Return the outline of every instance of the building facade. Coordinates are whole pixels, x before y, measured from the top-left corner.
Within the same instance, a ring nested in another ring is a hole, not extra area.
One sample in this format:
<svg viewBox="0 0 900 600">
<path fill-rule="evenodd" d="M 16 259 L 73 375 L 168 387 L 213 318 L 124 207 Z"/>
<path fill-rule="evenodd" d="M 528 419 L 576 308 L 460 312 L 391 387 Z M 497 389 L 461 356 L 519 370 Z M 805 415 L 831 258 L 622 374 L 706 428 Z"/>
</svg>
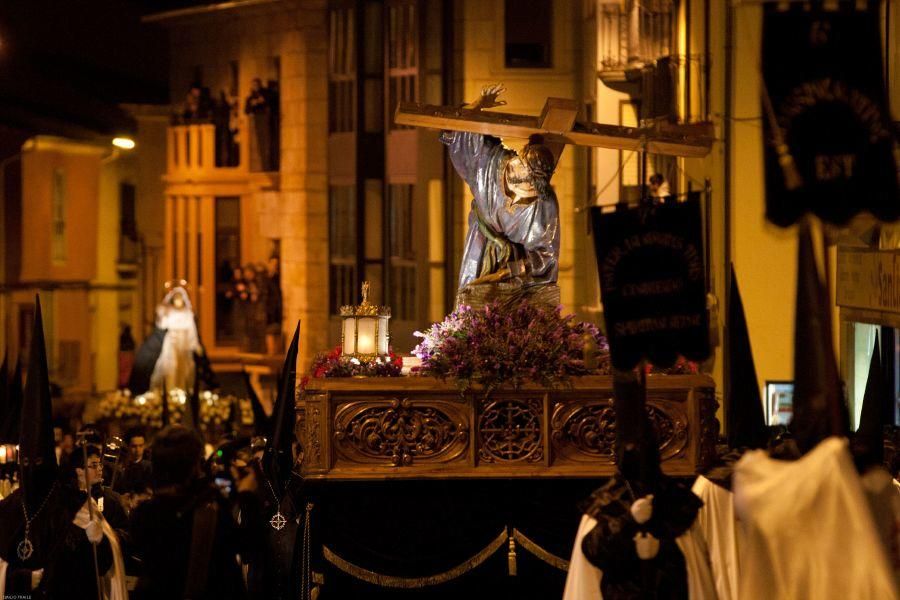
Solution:
<svg viewBox="0 0 900 600">
<path fill-rule="evenodd" d="M 120 387 L 120 342 L 126 328 L 139 340 L 145 327 L 145 315 L 152 300 L 147 291 L 161 285 L 152 247 L 155 237 L 163 237 L 138 226 L 138 222 L 152 224 L 140 214 L 142 195 L 137 191 L 143 183 L 159 179 L 161 172 L 152 172 L 153 160 L 139 160 L 137 151 L 118 150 L 105 135 L 51 135 L 23 129 L 7 129 L 6 141 L 15 140 L 6 151 L 2 166 L 2 263 L 0 278 L 0 348 L 6 348 L 11 364 L 18 358 L 27 361 L 36 293 L 41 299 L 51 377 L 67 398 L 79 401 Z M 145 142 L 145 159 L 152 156 L 152 125 L 143 117 L 133 139 Z"/>
<path fill-rule="evenodd" d="M 566 147 L 553 180 L 560 204 L 562 240 L 559 280 L 564 309 L 597 321 L 602 313 L 586 208 L 637 199 L 652 174 L 661 173 L 673 195 L 699 193 L 703 207 L 708 287 L 716 326 L 722 325 L 728 268 L 733 263 L 742 290 L 760 383 L 791 380 L 796 238 L 794 231 L 779 229 L 765 222 L 762 131 L 759 98 L 762 3 L 703 0 L 560 1 L 540 0 L 245 0 L 148 16 L 171 32 L 173 100 L 196 83 L 230 97 L 242 107 L 257 79 L 273 82 L 279 94 L 278 167 L 267 171 L 254 168 L 251 115 L 238 110 L 238 165 L 216 167 L 210 150 L 216 135 L 214 125 L 178 125 L 170 127 L 165 184 L 165 276 L 184 278 L 195 284 L 205 344 L 224 354 L 235 351 L 217 320 L 225 319 L 216 304 L 225 257 L 240 264 L 262 261 L 277 249 L 281 258 L 285 333 L 302 320 L 301 361 L 339 343 L 339 306 L 357 301 L 360 282 L 371 281 L 374 299 L 394 309 L 391 324 L 395 351 L 408 352 L 416 342 L 411 333 L 451 311 L 471 196 L 448 163 L 434 132 L 398 127 L 391 119 L 398 100 L 457 105 L 477 97 L 483 85 L 505 83 L 507 111 L 537 114 L 548 96 L 577 99 L 582 120 L 625 125 L 672 121 L 713 123 L 716 141 L 706 158 L 679 159 L 602 149 Z M 898 40 L 886 37 L 887 72 L 897 71 Z M 724 375 L 721 343 L 708 367 L 721 386 Z M 885 33 L 896 23 L 900 7 L 892 0 L 885 14 Z M 898 111 L 897 77 L 889 78 L 895 115 Z M 525 140 L 503 140 L 518 148 Z"/>
</svg>

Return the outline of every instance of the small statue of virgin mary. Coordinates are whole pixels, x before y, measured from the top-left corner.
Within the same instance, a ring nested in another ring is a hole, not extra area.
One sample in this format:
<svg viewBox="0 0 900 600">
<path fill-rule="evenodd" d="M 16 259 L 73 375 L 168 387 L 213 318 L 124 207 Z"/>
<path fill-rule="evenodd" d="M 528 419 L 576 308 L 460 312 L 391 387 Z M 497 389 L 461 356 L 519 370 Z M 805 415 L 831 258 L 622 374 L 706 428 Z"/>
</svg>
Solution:
<svg viewBox="0 0 900 600">
<path fill-rule="evenodd" d="M 156 324 L 157 329 L 166 331 L 161 350 L 153 370 L 150 381 L 150 389 L 162 389 L 164 380 L 168 390 L 179 389 L 187 391 L 192 390 L 196 374 L 194 352 L 202 352 L 191 302 L 183 281 L 173 285 L 167 284 L 169 290 L 156 310 L 157 315 Z"/>
</svg>

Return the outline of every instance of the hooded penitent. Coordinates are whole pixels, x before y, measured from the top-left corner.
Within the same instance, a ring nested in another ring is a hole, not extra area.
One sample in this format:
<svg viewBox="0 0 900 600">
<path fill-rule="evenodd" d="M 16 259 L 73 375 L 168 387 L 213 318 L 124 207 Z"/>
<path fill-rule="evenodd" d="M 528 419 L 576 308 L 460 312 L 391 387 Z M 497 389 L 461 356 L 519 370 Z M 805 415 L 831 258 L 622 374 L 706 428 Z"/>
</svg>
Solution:
<svg viewBox="0 0 900 600">
<path fill-rule="evenodd" d="M 688 583 L 684 558 L 674 540 L 691 526 L 702 502 L 683 485 L 662 474 L 656 437 L 645 407 L 645 386 L 634 373 L 615 372 L 614 377 L 614 406 L 616 413 L 616 438 L 615 442 L 618 471 L 608 483 L 593 493 L 585 509 L 585 514 L 597 521 L 596 526 L 582 539 L 581 550 L 588 561 L 603 572 L 600 584 L 603 598 L 688 598 Z"/>
<path fill-rule="evenodd" d="M 734 269 L 732 264 L 731 275 L 731 283 L 729 292 L 727 325 L 728 331 L 727 351 L 729 359 L 729 376 L 726 380 L 725 396 L 728 408 L 727 415 L 728 443 L 731 448 L 766 448 L 769 436 L 759 393 L 759 388 L 744 310 Z"/>
<path fill-rule="evenodd" d="M 245 386 L 245 390 L 251 403 L 255 433 L 259 436 L 270 437 L 271 433 L 271 417 L 265 414 L 265 410 L 250 380 L 249 374 L 243 370 L 243 377 Z"/>
<path fill-rule="evenodd" d="M 836 365 L 832 341 L 831 314 L 827 292 L 822 283 L 816 262 L 809 222 L 800 224 L 798 256 L 798 275 L 795 326 L 793 416 L 790 427 L 801 453 L 805 453 L 825 438 L 833 435 L 844 436 L 848 435 L 848 418 Z"/>
<path fill-rule="evenodd" d="M 129 379 L 128 388 L 134 396 L 147 392 L 150 388 L 150 380 L 157 361 L 160 355 L 167 330 L 156 327 L 140 346 L 135 357 L 135 362 Z"/>
<path fill-rule="evenodd" d="M 282 371 L 281 382 L 272 416 L 272 427 L 271 434 L 268 438 L 265 451 L 264 464 L 268 476 L 279 493 L 283 493 L 289 479 L 293 465 L 293 451 L 295 412 L 296 363 L 299 349 L 299 321 L 286 355 Z"/>
<path fill-rule="evenodd" d="M 185 426 L 195 429 L 202 437 L 200 422 L 200 377 L 194 377 L 192 388 L 188 397 L 188 403 L 185 409 L 183 422 Z M 193 354 L 193 359 L 195 366 L 195 374 L 198 361 L 198 355 L 195 351 Z"/>
<path fill-rule="evenodd" d="M 28 379 L 25 386 L 19 442 L 19 464 L 22 486 L 0 502 L 0 567 L 7 572 L 4 592 L 10 597 L 19 593 L 23 597 L 45 598 L 41 593 L 32 593 L 32 573 L 40 569 L 46 569 L 67 538 L 64 533 L 71 516 L 64 503 L 57 482 L 57 468 L 51 420 L 50 382 L 48 376 L 40 302 L 35 305 L 34 325 L 28 361 Z"/>
<path fill-rule="evenodd" d="M 285 359 L 280 386 L 272 417 L 273 429 L 268 437 L 263 462 L 263 473 L 258 492 L 260 500 L 259 514 L 247 514 L 248 522 L 261 529 L 261 542 L 249 558 L 248 585 L 251 597 L 268 598 L 275 600 L 287 600 L 291 598 L 306 597 L 302 582 L 308 580 L 308 558 L 304 561 L 304 531 L 308 524 L 300 477 L 292 475 L 293 461 L 292 446 L 294 441 L 296 364 L 299 345 L 299 322 Z"/>
<path fill-rule="evenodd" d="M 7 429 L 12 409 L 10 402 L 10 384 L 8 374 L 8 357 L 5 355 L 1 366 L 0 364 L 0 444 L 7 443 L 17 443 L 17 438 L 11 441 L 8 437 Z"/>
<path fill-rule="evenodd" d="M 9 384 L 8 369 L 8 356 L 5 354 L 1 365 L 0 363 L 0 422 L 1 424 L 6 413 L 8 402 L 8 388 Z"/>
<path fill-rule="evenodd" d="M 57 467 L 52 421 L 52 406 L 48 367 L 46 354 L 40 300 L 36 297 L 34 324 L 30 349 L 27 379 L 25 385 L 21 419 L 19 459 L 23 485 L 29 507 L 37 507 L 43 499 L 56 477 Z"/>
<path fill-rule="evenodd" d="M 23 397 L 22 366 L 21 359 L 17 358 L 16 364 L 12 378 L 8 382 L 6 401 L 2 417 L 0 417 L 0 443 L 13 444 L 19 444 Z"/>
<path fill-rule="evenodd" d="M 890 405 L 890 396 L 887 391 L 883 373 L 878 340 L 876 336 L 870 364 L 858 429 L 852 439 L 851 447 L 857 467 L 861 472 L 870 467 L 883 464 L 884 454 L 883 432 L 885 421 L 883 417 L 884 407 Z"/>
<path fill-rule="evenodd" d="M 168 389 L 165 380 L 163 382 L 161 392 L 161 420 L 163 428 L 168 427 L 170 423 L 169 396 Z"/>
</svg>

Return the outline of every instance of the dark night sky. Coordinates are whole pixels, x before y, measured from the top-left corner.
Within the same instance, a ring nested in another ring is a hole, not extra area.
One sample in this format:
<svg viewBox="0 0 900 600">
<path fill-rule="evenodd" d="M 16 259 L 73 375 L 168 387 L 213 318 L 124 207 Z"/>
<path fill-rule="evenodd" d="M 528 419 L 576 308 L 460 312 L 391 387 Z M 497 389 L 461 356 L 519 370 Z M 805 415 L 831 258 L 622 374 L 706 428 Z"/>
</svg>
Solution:
<svg viewBox="0 0 900 600">
<path fill-rule="evenodd" d="M 196 5 L 209 4 L 211 0 L 0 0 L 0 127 L 21 137 L 41 133 L 86 139 L 131 134 L 134 130 L 134 120 L 118 106 L 122 103 L 163 104 L 169 103 L 167 30 L 160 25 L 140 23 L 143 15 Z"/>
<path fill-rule="evenodd" d="M 99 100 L 110 102 L 167 102 L 167 49 L 165 28 L 156 24 L 141 24 L 141 15 L 192 5 L 213 3 L 185 0 L 3 0 L 0 7 L 0 67 L 68 85 Z"/>
</svg>

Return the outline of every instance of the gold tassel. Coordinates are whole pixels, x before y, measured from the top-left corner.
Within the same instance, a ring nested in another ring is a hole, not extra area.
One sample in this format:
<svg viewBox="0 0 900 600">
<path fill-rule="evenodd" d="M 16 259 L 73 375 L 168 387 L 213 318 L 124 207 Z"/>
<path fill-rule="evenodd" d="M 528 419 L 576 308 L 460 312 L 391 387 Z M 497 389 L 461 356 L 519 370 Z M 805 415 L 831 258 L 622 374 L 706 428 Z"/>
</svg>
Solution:
<svg viewBox="0 0 900 600">
<path fill-rule="evenodd" d="M 776 151 L 778 155 L 778 161 L 784 175 L 786 190 L 793 191 L 799 189 L 804 184 L 793 157 L 790 153 L 787 144 L 782 143 L 776 145 Z"/>
<path fill-rule="evenodd" d="M 517 568 L 516 549 L 514 536 L 510 535 L 508 549 L 509 547 L 508 558 L 508 572 L 509 576 L 517 576 Z"/>
<path fill-rule="evenodd" d="M 803 186 L 803 181 L 782 131 L 773 105 L 766 86 L 765 77 L 760 77 L 760 83 L 763 106 L 769 125 L 776 152 L 778 156 L 778 162 L 782 170 L 785 181 L 785 186 L 788 191 L 794 191 Z"/>
<path fill-rule="evenodd" d="M 312 570 L 311 575 L 311 580 L 313 585 L 310 591 L 310 600 L 317 600 L 320 594 L 321 588 L 324 584 L 324 574 Z"/>
</svg>

